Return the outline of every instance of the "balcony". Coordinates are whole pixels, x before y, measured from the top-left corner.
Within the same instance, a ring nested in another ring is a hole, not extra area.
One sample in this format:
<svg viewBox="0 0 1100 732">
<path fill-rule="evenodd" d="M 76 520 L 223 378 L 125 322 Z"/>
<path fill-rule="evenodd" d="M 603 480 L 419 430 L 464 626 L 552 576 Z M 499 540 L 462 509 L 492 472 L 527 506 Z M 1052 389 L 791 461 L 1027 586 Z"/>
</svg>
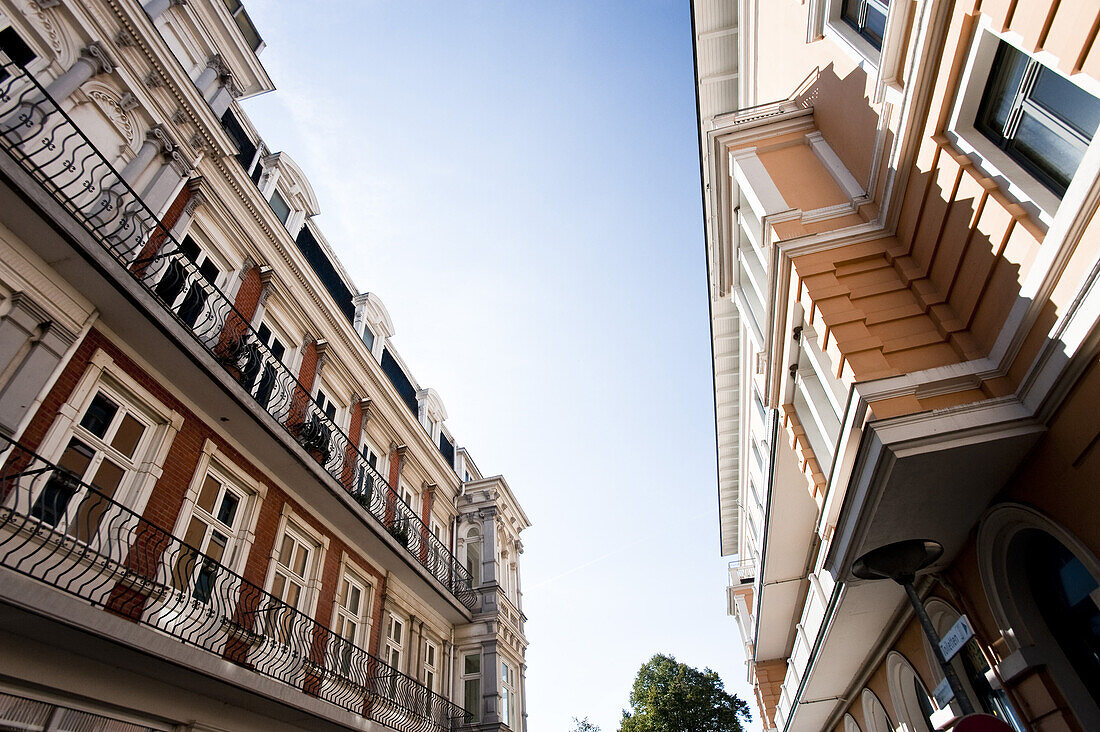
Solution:
<svg viewBox="0 0 1100 732">
<path fill-rule="evenodd" d="M 147 521 L 70 473 L 6 438 L 0 437 L 0 566 L 85 601 L 116 616 L 147 626 L 251 671 L 299 689 L 303 694 L 318 698 L 401 732 L 448 732 L 466 721 L 465 710 L 227 569 L 223 564 Z"/>
<path fill-rule="evenodd" d="M 348 436 L 325 414 L 290 370 L 272 353 L 230 299 L 204 276 L 164 225 L 34 78 L 17 66 L 6 62 L 1 68 L 7 75 L 0 83 L 0 147 L 50 196 L 160 307 L 193 338 L 277 425 L 330 477 L 336 487 L 350 495 L 386 535 L 394 536 L 411 562 L 421 566 L 466 609 L 473 610 L 479 603 L 468 572 L 416 513 L 362 457 Z"/>
</svg>

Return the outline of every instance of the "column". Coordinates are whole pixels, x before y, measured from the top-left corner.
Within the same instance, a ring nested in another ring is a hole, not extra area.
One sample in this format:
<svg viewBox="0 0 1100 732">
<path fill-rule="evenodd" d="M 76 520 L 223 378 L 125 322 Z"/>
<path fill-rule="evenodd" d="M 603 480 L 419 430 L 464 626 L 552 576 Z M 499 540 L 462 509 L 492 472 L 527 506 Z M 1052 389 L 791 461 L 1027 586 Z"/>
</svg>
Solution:
<svg viewBox="0 0 1100 732">
<path fill-rule="evenodd" d="M 481 724 L 500 723 L 499 693 L 500 683 L 500 658 L 497 647 L 497 639 L 493 639 L 482 642 L 481 663 L 482 707 Z"/>
<path fill-rule="evenodd" d="M 132 185 L 139 179 L 159 153 L 170 153 L 177 146 L 168 134 L 163 125 L 157 123 L 146 134 L 146 138 L 135 157 L 126 164 L 120 174 L 122 178 L 127 184 Z"/>
<path fill-rule="evenodd" d="M 172 6 L 180 6 L 186 4 L 186 0 L 150 0 L 150 2 L 145 3 L 144 8 L 148 16 L 153 20 L 155 20 Z"/>
<path fill-rule="evenodd" d="M 75 341 L 76 335 L 54 322 L 45 311 L 21 291 L 11 295 L 11 310 L 0 321 L 0 434 L 11 437 L 15 432 L 42 389 L 58 367 L 70 345 Z"/>
<path fill-rule="evenodd" d="M 205 68 L 195 82 L 197 88 L 204 98 L 208 98 L 208 92 L 213 84 L 221 77 L 229 74 L 229 70 L 220 54 L 216 54 L 209 59 Z"/>
<path fill-rule="evenodd" d="M 481 575 L 482 585 L 498 584 L 496 554 L 496 523 L 497 511 L 495 507 L 479 510 L 477 514 L 482 524 L 482 560 Z M 495 595 L 492 595 L 492 605 L 495 609 Z"/>
<path fill-rule="evenodd" d="M 101 73 L 112 73 L 115 65 L 108 55 L 102 45 L 97 42 L 93 42 L 81 50 L 79 57 L 68 70 L 52 82 L 46 87 L 46 91 L 58 104 L 66 99 L 84 83 L 93 77 Z"/>
</svg>

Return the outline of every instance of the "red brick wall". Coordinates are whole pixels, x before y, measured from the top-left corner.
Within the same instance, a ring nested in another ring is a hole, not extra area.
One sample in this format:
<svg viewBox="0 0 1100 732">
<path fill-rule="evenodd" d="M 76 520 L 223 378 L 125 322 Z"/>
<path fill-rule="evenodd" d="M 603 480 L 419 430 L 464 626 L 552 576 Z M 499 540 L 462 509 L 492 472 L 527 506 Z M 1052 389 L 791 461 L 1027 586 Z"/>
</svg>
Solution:
<svg viewBox="0 0 1100 732">
<path fill-rule="evenodd" d="M 316 374 L 318 359 L 317 345 L 315 341 L 308 341 L 305 346 L 299 372 L 298 380 L 300 387 L 295 385 L 289 417 L 286 424 L 292 429 L 303 422 L 306 414 L 306 408 L 310 398 Z"/>
<path fill-rule="evenodd" d="M 246 331 L 250 322 L 256 311 L 263 289 L 263 285 L 258 266 L 252 265 L 243 276 L 235 300 L 235 311 L 231 311 L 227 317 L 225 325 L 216 350 L 220 355 L 239 341 Z"/>
<path fill-rule="evenodd" d="M 361 399 L 356 398 L 350 409 L 350 422 L 348 431 L 349 443 L 346 448 L 344 464 L 341 477 L 341 481 L 346 490 L 350 491 L 354 488 L 355 468 L 357 460 L 357 451 L 360 444 L 363 415 Z"/>
<path fill-rule="evenodd" d="M 168 233 L 181 217 L 184 209 L 193 195 L 190 186 L 185 184 L 162 219 L 162 225 L 154 230 L 149 239 L 141 250 L 130 270 L 136 274 L 140 275 L 148 264 L 142 261 L 156 254 L 167 238 Z"/>
<path fill-rule="evenodd" d="M 320 535 L 329 537 L 330 545 L 322 572 L 321 590 L 314 618 L 324 627 L 329 627 L 338 576 L 339 561 L 344 552 L 382 588 L 374 599 L 375 606 L 370 651 L 377 650 L 377 637 L 384 578 L 356 551 L 329 533 L 320 521 L 290 497 L 256 465 L 247 460 L 224 440 L 201 418 L 182 403 L 168 385 L 160 383 L 139 367 L 98 330 L 92 329 L 81 343 L 28 425 L 20 440 L 25 447 L 36 451 L 61 407 L 69 398 L 97 349 L 101 349 L 114 360 L 116 367 L 149 391 L 154 397 L 183 417 L 183 423 L 171 446 L 142 516 L 164 532 L 172 532 L 199 460 L 203 444 L 209 438 L 223 457 L 252 479 L 266 486 L 266 497 L 260 504 L 255 531 L 255 539 L 242 571 L 244 579 L 263 588 L 284 505 L 289 503 L 297 518 Z M 149 573 L 157 567 L 166 543 L 164 533 L 148 529 L 135 544 L 128 562 L 133 569 Z M 135 619 L 140 616 L 144 600 L 139 596 L 120 588 L 113 596 L 112 612 Z M 256 606 L 257 599 L 244 592 L 236 618 L 244 621 L 243 611 Z M 232 647 L 226 656 L 233 657 Z"/>
</svg>

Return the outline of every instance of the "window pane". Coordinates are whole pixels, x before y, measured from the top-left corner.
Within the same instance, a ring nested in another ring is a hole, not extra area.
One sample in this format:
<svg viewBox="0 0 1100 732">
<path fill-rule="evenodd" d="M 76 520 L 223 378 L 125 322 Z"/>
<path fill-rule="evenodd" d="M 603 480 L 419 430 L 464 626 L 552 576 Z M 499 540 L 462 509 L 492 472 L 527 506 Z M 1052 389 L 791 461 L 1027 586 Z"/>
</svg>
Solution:
<svg viewBox="0 0 1100 732">
<path fill-rule="evenodd" d="M 279 563 L 285 566 L 289 567 L 291 563 L 295 546 L 294 542 L 291 536 L 285 533 L 280 551 L 279 559 Z"/>
<path fill-rule="evenodd" d="M 1091 138 L 1095 133 L 1100 122 L 1100 100 L 1083 90 L 1060 75 L 1042 66 L 1039 72 L 1035 85 L 1030 93 L 1029 98 L 1064 121 L 1087 138 Z"/>
<path fill-rule="evenodd" d="M 271 208 L 283 224 L 287 222 L 290 212 L 290 208 L 279 192 L 277 190 L 272 193 L 270 200 Z"/>
<path fill-rule="evenodd" d="M 71 439 L 64 453 L 58 462 L 59 466 L 71 472 L 77 476 L 82 477 L 87 469 L 95 452 L 88 446 L 76 439 Z"/>
<path fill-rule="evenodd" d="M 876 48 L 881 49 L 885 29 L 886 19 L 886 15 L 884 11 L 872 4 L 868 3 L 866 10 L 866 16 L 863 30 L 863 34 Z"/>
<path fill-rule="evenodd" d="M 305 576 L 309 552 L 304 546 L 299 545 L 295 558 L 294 571 L 300 576 Z"/>
<path fill-rule="evenodd" d="M 999 143 L 1003 140 L 1003 132 L 1029 60 L 1027 56 L 1004 42 L 1000 42 L 992 68 L 991 74 L 986 86 L 976 122 L 976 127 Z"/>
<path fill-rule="evenodd" d="M 233 526 L 233 524 L 239 503 L 238 497 L 234 494 L 227 491 L 224 496 L 218 512 L 217 519 L 227 526 Z"/>
<path fill-rule="evenodd" d="M 844 0 L 842 7 L 842 17 L 854 27 L 859 29 L 859 11 L 861 4 L 860 0 Z"/>
<path fill-rule="evenodd" d="M 220 273 L 220 269 L 208 257 L 199 268 L 200 273 L 208 283 L 215 284 Z"/>
<path fill-rule="evenodd" d="M 205 553 L 214 561 L 220 563 L 224 556 L 228 538 L 217 531 L 212 531 L 210 540 Z"/>
<path fill-rule="evenodd" d="M 205 479 L 198 498 L 198 505 L 207 512 L 213 515 L 216 500 L 221 488 L 221 484 L 212 476 L 208 475 Z"/>
<path fill-rule="evenodd" d="M 0 31 L 0 51 L 3 51 L 12 62 L 18 66 L 23 67 L 35 58 L 36 54 L 32 50 L 11 26 Z"/>
<path fill-rule="evenodd" d="M 464 674 L 480 674 L 480 655 L 466 655 L 464 661 Z"/>
<path fill-rule="evenodd" d="M 1077 168 L 1084 150 L 1049 127 L 1041 120 L 1024 111 L 1011 147 L 1054 180 L 1054 190 L 1060 193 L 1064 191 Z"/>
<path fill-rule="evenodd" d="M 467 679 L 464 683 L 464 708 L 471 714 L 473 721 L 479 720 L 480 710 L 480 679 Z"/>
<path fill-rule="evenodd" d="M 121 481 L 125 472 L 123 468 L 110 461 L 105 459 L 100 465 L 92 482 L 92 484 L 108 497 L 112 497 Z"/>
<path fill-rule="evenodd" d="M 120 452 L 128 457 L 133 457 L 134 451 L 145 430 L 145 426 L 140 422 L 130 415 L 126 413 L 112 441 L 112 446 Z"/>
<path fill-rule="evenodd" d="M 102 394 L 98 393 L 89 407 L 81 421 L 80 425 L 98 437 L 103 438 L 119 407 Z"/>
</svg>

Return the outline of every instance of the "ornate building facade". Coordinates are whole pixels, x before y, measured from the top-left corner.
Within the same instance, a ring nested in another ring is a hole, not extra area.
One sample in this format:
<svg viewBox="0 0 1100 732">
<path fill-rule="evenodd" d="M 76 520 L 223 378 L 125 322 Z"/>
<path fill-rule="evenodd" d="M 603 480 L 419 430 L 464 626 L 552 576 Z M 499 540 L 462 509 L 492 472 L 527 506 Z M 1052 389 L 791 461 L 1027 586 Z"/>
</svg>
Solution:
<svg viewBox="0 0 1100 732">
<path fill-rule="evenodd" d="M 722 553 L 731 556 L 728 605 L 745 644 L 748 672 L 765 730 L 923 731 L 948 728 L 969 705 L 1019 730 L 1100 729 L 1100 510 L 1093 496 L 1099 476 L 1100 325 L 1100 144 L 1095 135 L 1100 116 L 1100 12 L 1093 2 L 978 0 L 695 0 L 693 5 L 703 190 L 714 356 Z M 938 634 L 945 634 L 965 615 L 974 634 L 949 661 L 964 689 L 954 695 L 900 585 L 858 578 L 852 569 L 867 553 L 903 540 L 934 541 L 943 554 L 916 578 L 917 592 Z"/>
<path fill-rule="evenodd" d="M 288 154 L 267 148 L 238 101 L 275 88 L 260 61 L 263 39 L 239 0 L 0 0 L 0 577 L 0 727 L 26 729 L 198 730 L 391 729 L 402 731 L 525 730 L 525 640 L 519 562 L 527 519 L 503 477 L 483 475 L 449 429 L 441 396 L 418 383 L 395 348 L 393 322 L 377 295 L 357 290 L 314 220 L 320 209 L 308 179 Z"/>
</svg>

